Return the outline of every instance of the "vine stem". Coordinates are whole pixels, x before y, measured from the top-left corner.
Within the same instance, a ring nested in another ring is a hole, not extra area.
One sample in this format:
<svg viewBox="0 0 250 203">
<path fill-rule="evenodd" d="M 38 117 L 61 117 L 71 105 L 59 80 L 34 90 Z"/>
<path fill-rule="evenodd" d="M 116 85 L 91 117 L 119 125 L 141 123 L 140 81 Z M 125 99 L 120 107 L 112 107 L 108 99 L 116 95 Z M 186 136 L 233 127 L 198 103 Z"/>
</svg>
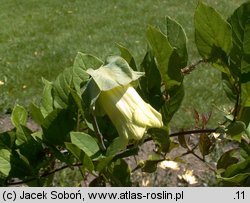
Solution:
<svg viewBox="0 0 250 203">
<path fill-rule="evenodd" d="M 208 134 L 213 133 L 217 131 L 217 128 L 213 128 L 215 129 L 200 129 L 196 130 L 184 131 L 173 133 L 169 135 L 169 137 L 182 136 L 182 135 L 193 134 L 210 133 Z"/>
<path fill-rule="evenodd" d="M 192 150 L 189 150 L 181 155 L 181 156 L 185 156 L 189 154 L 191 154 L 197 158 L 201 161 L 204 162 L 206 162 L 204 159 L 195 153 L 194 154 L 194 150 L 190 149 Z"/>
<path fill-rule="evenodd" d="M 204 163 L 208 166 L 208 168 L 214 172 L 216 172 L 216 169 L 210 165 L 210 164 L 206 162 L 207 161 L 195 153 L 194 152 L 194 148 L 192 149 L 189 151 L 189 150 L 186 152 L 182 154 L 181 155 L 181 156 L 185 156 L 189 154 L 191 154 Z"/>
<path fill-rule="evenodd" d="M 209 133 L 207 134 L 215 133 L 218 129 L 219 128 L 216 128 L 212 129 L 201 129 L 193 130 L 185 131 L 177 132 L 169 134 L 169 138 L 170 137 L 182 136 L 190 134 L 194 134 Z M 152 137 L 149 137 L 145 139 L 144 142 L 145 143 L 149 141 L 152 141 Z M 130 145 L 128 145 L 128 147 L 132 147 L 134 145 L 132 144 Z"/>
<path fill-rule="evenodd" d="M 238 93 L 237 91 L 237 96 L 234 108 L 234 122 L 236 120 L 239 113 L 240 99 L 241 88 L 240 87 Z"/>
<path fill-rule="evenodd" d="M 75 164 L 70 166 L 68 165 L 63 166 L 59 168 L 53 170 L 47 173 L 42 174 L 40 177 L 37 177 L 39 178 L 43 178 L 53 174 L 60 171 L 70 167 L 78 167 L 82 165 L 82 163 L 77 163 Z M 7 184 L 5 185 L 10 186 L 11 186 L 23 184 L 36 180 L 37 178 L 32 178 L 22 181 L 18 181 L 11 183 L 7 182 Z"/>
<path fill-rule="evenodd" d="M 98 139 L 100 143 L 100 147 L 102 151 L 106 151 L 106 149 L 105 145 L 103 141 L 103 138 L 102 133 L 101 133 L 99 128 L 98 125 L 96 118 L 92 113 L 93 122 L 93 126 L 96 133 L 97 139 Z"/>
<path fill-rule="evenodd" d="M 196 67 L 198 65 L 201 63 L 204 63 L 208 61 L 205 59 L 201 59 L 196 62 L 185 67 L 181 69 L 181 73 L 184 75 L 190 74 Z"/>
</svg>

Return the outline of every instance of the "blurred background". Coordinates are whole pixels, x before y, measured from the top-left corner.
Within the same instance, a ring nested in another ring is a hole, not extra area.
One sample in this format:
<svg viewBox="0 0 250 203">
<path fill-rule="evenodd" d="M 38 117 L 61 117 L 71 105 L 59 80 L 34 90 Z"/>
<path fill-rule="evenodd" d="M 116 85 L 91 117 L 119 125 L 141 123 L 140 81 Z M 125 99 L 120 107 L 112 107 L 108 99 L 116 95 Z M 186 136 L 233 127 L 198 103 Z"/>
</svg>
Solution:
<svg viewBox="0 0 250 203">
<path fill-rule="evenodd" d="M 110 55 L 120 54 L 115 43 L 121 43 L 130 50 L 139 65 L 145 53 L 146 47 L 145 31 L 148 25 L 163 25 L 167 15 L 178 21 L 182 25 L 186 32 L 188 40 L 188 50 L 190 63 L 199 59 L 194 42 L 194 35 L 193 16 L 198 0 L 116 0 L 34 0 L 0 0 L 0 112 L 3 113 L 14 107 L 15 102 L 26 106 L 32 101 L 38 100 L 43 87 L 41 77 L 52 80 L 65 68 L 71 66 L 78 51 L 93 54 L 103 59 Z M 188 126 L 194 107 L 199 112 L 207 113 L 212 110 L 215 121 L 219 119 L 216 110 L 228 107 L 228 102 L 223 95 L 220 81 L 220 74 L 213 68 L 206 66 L 200 67 L 185 79 L 186 96 L 179 114 L 176 115 L 175 123 L 184 127 Z M 206 0 L 207 3 L 219 11 L 226 18 L 245 0 Z M 185 116 L 181 116 L 184 112 Z"/>
</svg>

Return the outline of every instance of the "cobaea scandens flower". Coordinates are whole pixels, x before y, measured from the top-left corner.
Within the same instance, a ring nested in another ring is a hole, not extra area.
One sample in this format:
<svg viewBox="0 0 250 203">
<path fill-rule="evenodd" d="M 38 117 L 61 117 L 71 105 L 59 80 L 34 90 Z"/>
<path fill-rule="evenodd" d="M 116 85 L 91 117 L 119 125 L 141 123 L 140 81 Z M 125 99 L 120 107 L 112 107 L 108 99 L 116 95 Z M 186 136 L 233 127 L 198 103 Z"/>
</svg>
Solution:
<svg viewBox="0 0 250 203">
<path fill-rule="evenodd" d="M 148 128 L 159 128 L 163 126 L 162 118 L 161 114 L 157 111 L 149 104 L 144 101 L 137 92 L 131 84 L 134 80 L 135 81 L 145 73 L 137 72 L 132 70 L 124 59 L 120 57 L 110 57 L 106 65 L 102 66 L 98 69 L 88 69 L 87 71 L 92 77 L 96 85 L 100 91 L 99 95 L 95 103 L 96 107 L 100 110 L 105 114 L 107 114 L 114 125 L 118 133 L 121 140 L 126 140 L 127 142 L 130 140 L 140 140 L 143 136 Z"/>
<path fill-rule="evenodd" d="M 161 114 L 155 110 L 152 106 L 145 102 L 131 85 L 124 86 L 119 86 L 112 89 L 108 91 L 104 91 L 100 94 L 98 102 L 100 106 L 105 112 L 109 117 L 116 128 L 120 137 L 130 140 L 140 140 L 143 136 L 146 130 L 151 127 L 161 127 L 163 126 Z"/>
</svg>

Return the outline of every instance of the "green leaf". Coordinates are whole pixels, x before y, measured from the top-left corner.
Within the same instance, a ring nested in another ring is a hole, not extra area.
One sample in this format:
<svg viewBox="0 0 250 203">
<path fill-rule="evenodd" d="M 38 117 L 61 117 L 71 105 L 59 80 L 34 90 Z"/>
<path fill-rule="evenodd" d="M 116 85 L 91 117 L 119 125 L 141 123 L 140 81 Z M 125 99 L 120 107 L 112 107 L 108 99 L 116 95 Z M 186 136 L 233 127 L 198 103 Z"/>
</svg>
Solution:
<svg viewBox="0 0 250 203">
<path fill-rule="evenodd" d="M 52 145 L 49 143 L 47 143 L 49 151 L 51 152 L 52 155 L 53 153 L 53 158 L 55 158 L 61 162 L 70 165 L 74 162 L 73 161 L 68 153 L 64 153 L 61 148 L 54 145 Z"/>
<path fill-rule="evenodd" d="M 203 157 L 204 157 L 210 153 L 211 149 L 212 145 L 213 147 L 213 142 L 212 142 L 207 134 L 201 134 L 199 138 L 199 149 Z"/>
<path fill-rule="evenodd" d="M 154 56 L 155 56 L 158 69 L 160 73 L 162 80 L 170 86 L 171 86 L 171 82 L 170 84 L 171 79 L 168 75 L 169 60 L 173 52 L 173 49 L 168 40 L 166 36 L 158 29 L 151 26 L 151 27 L 148 28 L 146 35 L 147 35 L 147 39 L 151 48 L 152 48 Z"/>
<path fill-rule="evenodd" d="M 78 147 L 76 145 L 69 142 L 66 142 L 65 145 L 68 150 L 79 160 L 83 160 L 82 159 L 84 155 L 84 152 Z"/>
<path fill-rule="evenodd" d="M 243 84 L 242 83 L 241 90 L 241 106 L 244 107 L 250 107 L 250 82 L 248 82 Z"/>
<path fill-rule="evenodd" d="M 89 76 L 86 71 L 88 70 L 86 69 L 97 69 L 103 64 L 102 61 L 95 57 L 91 55 L 80 53 L 78 53 L 74 62 L 74 63 L 73 67 L 65 69 L 62 73 L 58 75 L 58 76 L 53 84 L 53 88 L 54 104 L 56 108 L 65 108 L 68 106 L 70 99 L 69 94 L 70 96 L 71 89 L 75 89 L 78 95 L 81 96 L 81 87 L 89 80 Z"/>
<path fill-rule="evenodd" d="M 15 142 L 20 154 L 25 157 L 25 158 L 28 162 L 30 164 L 35 168 L 36 165 L 41 163 L 42 160 L 44 155 L 44 150 L 41 143 L 40 144 L 40 140 L 38 141 L 35 140 L 32 135 L 32 131 L 28 128 L 24 126 L 21 125 L 17 127 L 16 134 L 16 138 Z"/>
<path fill-rule="evenodd" d="M 130 177 L 131 172 L 127 163 L 123 159 L 119 159 L 116 161 L 111 163 L 111 164 L 109 168 L 111 181 L 111 185 L 114 186 L 121 186 L 125 187 L 126 186 L 130 186 L 132 185 L 131 180 L 131 175 Z"/>
<path fill-rule="evenodd" d="M 222 180 L 227 183 L 229 182 L 231 187 L 234 186 L 242 186 L 240 187 L 244 186 L 244 182 L 250 177 L 250 173 L 240 173 L 228 178 L 223 177 L 219 177 L 219 180 Z M 246 186 L 248 186 L 247 184 Z"/>
<path fill-rule="evenodd" d="M 120 153 L 121 154 L 116 154 L 113 160 L 115 160 L 128 157 L 138 155 L 139 150 L 140 150 L 138 146 L 135 146 L 131 148 L 128 148 Z"/>
<path fill-rule="evenodd" d="M 94 109 L 95 103 L 97 100 L 101 92 L 100 88 L 98 86 L 95 81 L 94 81 L 92 77 L 88 82 L 84 88 L 83 94 L 82 95 L 82 99 L 84 103 L 87 110 L 87 111 L 92 112 L 94 110 L 96 115 L 100 115 L 100 116 L 104 115 L 104 113 L 101 109 Z M 99 106 L 100 105 L 96 105 L 96 108 Z"/>
<path fill-rule="evenodd" d="M 79 51 L 74 61 L 73 68 L 72 67 L 73 75 L 73 81 L 76 91 L 79 95 L 80 97 L 80 90 L 81 84 L 86 82 L 89 78 L 89 76 L 86 72 L 87 69 L 91 68 L 96 69 L 103 65 L 103 61 L 102 61 L 98 58 L 94 56 L 89 54 L 85 54 L 80 52 Z"/>
<path fill-rule="evenodd" d="M 26 125 L 28 114 L 28 113 L 25 108 L 19 105 L 16 105 L 13 110 L 12 115 L 11 113 L 11 118 L 12 124 L 16 127 L 18 127 L 20 125 Z"/>
<path fill-rule="evenodd" d="M 135 71 L 137 70 L 136 64 L 134 59 L 132 55 L 128 49 L 120 44 L 117 44 L 119 49 L 121 53 L 121 57 L 125 59 L 131 68 Z"/>
<path fill-rule="evenodd" d="M 10 131 L 6 132 L 0 133 L 0 149 L 4 148 L 7 149 L 12 149 L 13 146 L 15 142 L 16 137 L 16 133 L 13 131 Z"/>
<path fill-rule="evenodd" d="M 81 168 L 85 169 L 85 168 L 89 171 L 91 172 L 94 171 L 94 165 L 91 158 L 85 154 L 82 160 L 82 167 Z"/>
<path fill-rule="evenodd" d="M 24 126 L 21 126 L 21 125 L 17 127 L 16 134 L 16 145 L 18 146 L 23 144 L 27 142 L 28 142 L 28 140 L 31 135 L 32 131 L 28 128 Z"/>
<path fill-rule="evenodd" d="M 70 93 L 74 102 L 77 107 L 77 108 L 80 112 L 84 119 L 85 115 L 85 114 L 84 112 L 86 111 L 84 111 L 85 107 L 83 102 L 81 96 L 79 96 L 75 90 L 71 89 L 70 88 Z"/>
<path fill-rule="evenodd" d="M 142 172 L 153 173 L 157 170 L 157 167 L 158 163 L 162 161 L 162 159 L 160 160 L 145 160 L 147 161 L 143 162 L 142 169 L 141 167 Z"/>
<path fill-rule="evenodd" d="M 229 81 L 229 78 L 227 74 L 223 73 L 222 74 L 222 82 L 223 88 L 227 96 L 230 100 L 231 101 L 235 103 L 237 99 L 237 92 L 235 87 L 232 83 L 232 82 Z"/>
<path fill-rule="evenodd" d="M 173 87 L 165 96 L 165 103 L 162 107 L 161 111 L 164 124 L 167 125 L 171 120 L 173 116 L 177 111 L 180 107 L 184 97 L 184 88 L 183 83 L 182 85 Z"/>
<path fill-rule="evenodd" d="M 249 133 L 246 131 L 248 131 L 250 124 L 250 116 L 249 118 L 250 112 L 250 107 L 243 107 L 241 110 L 239 117 L 240 121 L 244 122 L 244 123 L 246 127 L 245 131 L 247 132 L 245 133 Z"/>
<path fill-rule="evenodd" d="M 35 140 L 38 142 L 40 142 L 42 140 L 43 136 L 43 132 L 41 131 L 35 131 L 37 132 L 33 132 L 31 135 L 34 139 Z"/>
<path fill-rule="evenodd" d="M 180 58 L 181 62 L 180 63 L 182 68 L 186 66 L 187 64 L 188 56 L 186 44 L 187 40 L 185 31 L 179 23 L 169 17 L 166 17 L 167 35 L 169 43 L 170 41 L 171 46 L 175 48 L 177 53 Z"/>
<path fill-rule="evenodd" d="M 230 25 L 224 20 L 220 14 L 211 7 L 208 6 L 200 1 L 195 11 L 194 21 L 195 29 L 195 39 L 196 45 L 200 54 L 203 58 L 208 59 L 212 61 L 217 61 L 215 60 L 219 59 L 227 60 L 224 57 L 229 54 L 230 50 L 232 46 L 232 40 L 231 36 L 232 34 Z"/>
<path fill-rule="evenodd" d="M 118 56 L 111 56 L 107 58 L 106 64 L 95 70 L 91 68 L 87 70 L 87 73 L 92 76 L 93 79 L 98 87 L 101 91 L 106 91 L 114 88 L 121 85 L 124 86 L 132 82 L 133 81 L 135 81 L 140 77 L 144 75 L 144 73 L 140 72 L 133 71 L 131 67 L 129 65 L 126 60 Z"/>
<path fill-rule="evenodd" d="M 63 145 L 65 141 L 69 141 L 69 132 L 73 130 L 76 123 L 75 122 L 75 113 L 70 110 L 62 109 L 55 109 L 46 117 L 42 125 L 43 133 L 44 131 L 44 138 L 49 141 L 50 144 L 58 145 Z"/>
<path fill-rule="evenodd" d="M 245 31 L 245 37 L 243 45 L 243 53 L 244 53 L 241 65 L 241 73 L 242 73 L 241 77 L 241 81 L 245 83 L 246 82 L 250 82 L 250 58 L 249 60 L 250 54 L 250 23 L 249 19 L 250 15 L 248 16 L 248 20 L 246 24 Z M 250 9 L 249 10 L 250 12 Z"/>
<path fill-rule="evenodd" d="M 103 176 L 98 176 L 98 177 L 91 181 L 89 185 L 89 187 L 105 187 L 106 185 L 106 184 L 105 180 Z"/>
<path fill-rule="evenodd" d="M 153 140 L 155 143 L 159 148 L 161 152 L 167 153 L 169 151 L 170 143 L 169 135 L 169 131 L 168 129 L 152 128 L 148 130 L 148 134 L 150 134 L 152 136 Z"/>
<path fill-rule="evenodd" d="M 183 148 L 187 148 L 188 149 L 190 141 L 190 136 L 188 135 L 179 135 L 178 138 L 178 140 L 180 144 Z"/>
<path fill-rule="evenodd" d="M 250 142 L 248 142 L 244 139 L 243 138 L 240 144 L 241 154 L 241 155 L 244 159 L 248 159 L 246 158 L 250 157 Z"/>
<path fill-rule="evenodd" d="M 33 168 L 34 171 L 38 165 L 38 169 L 39 171 L 40 165 L 45 157 L 44 148 L 43 148 L 41 143 L 39 143 L 36 141 L 31 137 L 30 137 L 28 142 L 24 144 L 19 147 L 20 153 L 27 158 L 29 163 Z"/>
<path fill-rule="evenodd" d="M 69 101 L 70 88 L 72 87 L 72 69 L 68 68 L 67 68 L 60 74 L 59 74 L 53 84 L 54 105 L 57 108 L 67 108 Z"/>
<path fill-rule="evenodd" d="M 249 22 L 250 14 L 250 2 L 245 2 L 247 3 L 242 4 L 239 8 L 235 10 L 233 14 L 228 20 L 232 27 L 233 47 L 230 54 L 230 58 L 231 66 L 230 66 L 232 73 L 239 76 L 241 80 L 241 82 L 246 82 L 250 81 L 250 58 L 249 60 L 250 52 L 250 20 Z"/>
<path fill-rule="evenodd" d="M 81 132 L 70 132 L 71 142 L 81 149 L 82 150 L 90 157 L 94 155 L 100 150 L 98 145 L 95 139 L 89 135 L 85 133 Z"/>
<path fill-rule="evenodd" d="M 161 85 L 161 76 L 156 64 L 155 59 L 154 61 L 154 56 L 151 51 L 148 51 L 145 56 L 141 64 L 141 68 L 144 72 L 145 70 L 145 77 L 143 77 L 139 80 L 143 81 L 144 84 L 145 82 L 145 90 L 150 93 L 151 90 L 156 90 L 160 89 Z"/>
<path fill-rule="evenodd" d="M 93 171 L 94 169 L 94 165 L 90 157 L 85 154 L 81 149 L 74 144 L 70 143 L 65 143 L 66 147 L 78 160 L 82 162 L 82 168 L 85 169 L 85 168 L 90 171 Z"/>
<path fill-rule="evenodd" d="M 73 63 L 74 68 L 81 69 L 85 71 L 90 68 L 96 69 L 103 65 L 103 61 L 100 59 L 90 54 L 87 54 L 79 52 L 78 53 L 74 61 L 74 65 Z M 79 75 L 79 77 L 82 77 L 81 81 L 85 81 L 90 77 L 84 73 L 83 75 Z"/>
<path fill-rule="evenodd" d="M 183 74 L 181 73 L 181 69 L 183 68 L 182 60 L 178 54 L 176 49 L 174 49 L 170 58 L 169 57 L 168 71 L 167 73 L 168 75 L 171 79 L 171 81 L 165 85 L 168 89 L 168 85 L 170 84 L 174 86 L 173 87 L 174 89 L 175 85 L 180 86 L 183 80 Z"/>
<path fill-rule="evenodd" d="M 109 163 L 113 160 L 114 156 L 110 156 L 108 157 L 102 157 L 98 158 L 96 165 L 96 171 L 102 172 Z"/>
<path fill-rule="evenodd" d="M 234 164 L 230 165 L 223 174 L 223 177 L 228 178 L 241 174 L 248 174 L 249 177 L 250 173 L 250 170 L 249 172 L 250 166 L 250 160 L 249 158 L 241 162 Z"/>
<path fill-rule="evenodd" d="M 41 108 L 41 112 L 43 115 L 43 117 L 45 117 L 50 113 L 52 112 L 54 107 L 53 104 L 52 86 L 52 83 L 49 81 L 43 78 L 42 77 L 43 84 L 44 82 L 44 87 L 42 97 L 41 105 L 40 110 Z"/>
<path fill-rule="evenodd" d="M 240 120 L 245 123 L 246 126 L 249 126 L 250 124 L 250 93 L 250 82 L 248 82 L 241 85 L 241 110 L 239 116 L 239 120 Z M 246 130 L 246 132 L 248 135 L 249 137 L 250 132 Z"/>
<path fill-rule="evenodd" d="M 234 140 L 239 142 L 241 141 L 241 137 L 244 132 L 245 132 L 246 126 L 244 122 L 238 121 L 234 121 L 236 122 L 233 122 L 228 126 L 226 131 L 227 135 L 228 135 Z"/>
<path fill-rule="evenodd" d="M 44 117 L 41 110 L 36 104 L 32 103 L 31 102 L 30 107 L 32 118 L 37 124 L 41 125 L 43 123 L 44 119 Z"/>
<path fill-rule="evenodd" d="M 246 133 L 249 139 L 250 139 L 250 124 L 249 124 L 246 130 Z"/>
<path fill-rule="evenodd" d="M 164 103 L 161 90 L 161 76 L 158 69 L 154 59 L 154 57 L 151 51 L 148 51 L 145 56 L 141 64 L 141 70 L 145 71 L 145 77 L 140 78 L 140 86 L 142 91 L 142 95 L 144 99 L 145 100 L 157 110 L 161 108 Z"/>
<path fill-rule="evenodd" d="M 13 177 L 20 178 L 22 179 L 28 176 L 34 175 L 32 172 L 33 166 L 29 165 L 28 161 L 27 161 L 26 157 L 25 157 L 19 153 L 19 154 L 16 152 L 12 152 L 10 163 L 11 163 L 11 167 L 10 176 Z"/>
<path fill-rule="evenodd" d="M 217 169 L 225 169 L 231 165 L 236 163 L 240 160 L 236 157 L 238 150 L 236 149 L 232 149 L 228 151 L 223 154 L 222 155 L 219 159 L 217 163 Z"/>
<path fill-rule="evenodd" d="M 11 152 L 5 149 L 0 149 L 0 171 L 4 176 L 8 176 L 11 169 L 11 165 L 10 161 L 11 157 Z"/>
<path fill-rule="evenodd" d="M 122 140 L 121 137 L 116 137 L 112 142 L 108 148 L 107 147 L 107 151 L 106 156 L 112 156 L 121 151 L 125 149 L 126 149 L 127 142 L 124 142 L 123 138 Z"/>
</svg>

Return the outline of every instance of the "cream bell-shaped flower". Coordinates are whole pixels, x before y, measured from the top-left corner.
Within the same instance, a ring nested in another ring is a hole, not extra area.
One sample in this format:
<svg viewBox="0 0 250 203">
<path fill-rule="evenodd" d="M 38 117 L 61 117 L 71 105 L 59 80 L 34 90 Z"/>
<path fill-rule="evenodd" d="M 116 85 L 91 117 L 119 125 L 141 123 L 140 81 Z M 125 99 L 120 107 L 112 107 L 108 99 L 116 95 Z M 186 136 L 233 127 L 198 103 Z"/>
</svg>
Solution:
<svg viewBox="0 0 250 203">
<path fill-rule="evenodd" d="M 134 88 L 130 84 L 123 86 L 118 86 L 110 90 L 106 91 L 102 91 L 98 98 L 98 102 L 99 106 L 109 117 L 116 128 L 120 137 L 124 140 L 140 140 L 143 136 L 145 132 L 148 128 L 157 127 L 163 127 L 162 117 L 160 113 L 142 99 Z"/>
</svg>

